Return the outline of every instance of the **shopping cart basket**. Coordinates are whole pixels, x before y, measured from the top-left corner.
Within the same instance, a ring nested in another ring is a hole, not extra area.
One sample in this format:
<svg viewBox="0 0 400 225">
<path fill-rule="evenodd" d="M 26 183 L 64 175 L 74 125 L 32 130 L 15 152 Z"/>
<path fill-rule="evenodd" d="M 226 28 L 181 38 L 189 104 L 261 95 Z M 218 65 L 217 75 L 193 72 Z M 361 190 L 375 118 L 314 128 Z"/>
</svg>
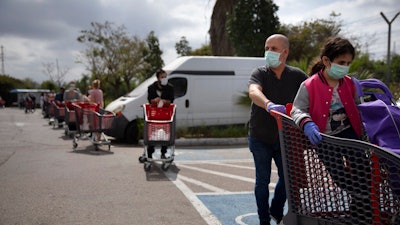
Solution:
<svg viewBox="0 0 400 225">
<path fill-rule="evenodd" d="M 108 150 L 110 151 L 111 142 L 104 133 L 106 131 L 112 128 L 113 119 L 115 118 L 115 113 L 111 112 L 100 109 L 98 104 L 94 103 L 86 102 L 75 102 L 77 103 L 72 103 L 75 113 L 77 133 L 75 135 L 73 139 L 73 146 L 74 150 L 77 148 L 79 139 L 88 139 L 95 147 L 96 151 L 100 145 L 108 145 Z M 99 133 L 99 135 L 96 134 Z"/>
<path fill-rule="evenodd" d="M 57 101 L 52 101 L 52 107 L 54 111 L 53 127 L 53 128 L 57 127 L 61 128 L 63 125 L 65 117 L 65 104 L 61 102 Z"/>
<path fill-rule="evenodd" d="M 144 115 L 144 133 L 143 137 L 144 145 L 144 150 L 143 155 L 139 157 L 139 161 L 144 164 L 144 169 L 147 171 L 151 169 L 151 161 L 161 161 L 162 163 L 161 169 L 168 170 L 174 159 L 175 143 L 175 118 L 176 104 L 170 104 L 165 107 L 157 107 L 147 103 L 143 105 Z M 168 158 L 164 159 L 157 159 L 149 158 L 147 154 L 147 146 L 168 146 L 170 149 L 170 153 Z"/>
<path fill-rule="evenodd" d="M 50 100 L 52 101 L 48 101 L 46 108 L 46 113 L 49 119 L 48 125 L 49 124 L 54 126 L 54 120 L 55 112 L 55 108 L 53 104 L 54 100 Z"/>
<path fill-rule="evenodd" d="M 64 117 L 65 125 L 65 135 L 71 137 L 72 139 L 75 135 L 77 130 L 76 125 L 76 118 L 74 108 L 72 104 L 74 103 L 71 101 L 65 101 L 65 113 Z"/>
<path fill-rule="evenodd" d="M 361 141 L 334 137 L 322 134 L 322 142 L 316 146 L 312 145 L 302 131 L 290 117 L 275 111 L 270 112 L 276 118 L 279 131 L 288 205 L 288 212 L 284 219 L 284 224 L 295 225 L 304 225 L 325 224 L 334 225 L 345 224 L 380 225 L 387 224 L 396 225 L 400 224 L 400 157 L 386 149 Z"/>
</svg>

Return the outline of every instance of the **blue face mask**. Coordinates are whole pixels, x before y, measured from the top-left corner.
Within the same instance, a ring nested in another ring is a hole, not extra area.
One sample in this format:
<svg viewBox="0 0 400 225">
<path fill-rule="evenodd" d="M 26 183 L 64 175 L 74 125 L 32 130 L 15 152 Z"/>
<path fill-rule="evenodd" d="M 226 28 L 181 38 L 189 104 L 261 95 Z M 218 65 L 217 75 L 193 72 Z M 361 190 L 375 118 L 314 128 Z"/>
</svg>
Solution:
<svg viewBox="0 0 400 225">
<path fill-rule="evenodd" d="M 347 74 L 348 74 L 350 66 L 345 66 L 334 63 L 331 63 L 331 66 L 329 70 L 328 71 L 328 75 L 333 79 L 338 80 L 342 78 Z"/>
<path fill-rule="evenodd" d="M 278 67 L 281 63 L 280 59 L 279 61 L 280 55 L 281 54 L 276 52 L 270 51 L 265 51 L 265 59 L 268 67 L 274 68 Z"/>
</svg>

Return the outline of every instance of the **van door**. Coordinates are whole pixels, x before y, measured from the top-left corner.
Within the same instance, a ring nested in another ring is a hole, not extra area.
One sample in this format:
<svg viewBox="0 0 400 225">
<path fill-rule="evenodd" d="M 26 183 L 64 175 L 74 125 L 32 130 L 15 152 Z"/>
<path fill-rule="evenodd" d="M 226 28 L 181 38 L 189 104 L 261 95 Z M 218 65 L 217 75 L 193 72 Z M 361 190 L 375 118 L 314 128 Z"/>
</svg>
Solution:
<svg viewBox="0 0 400 225">
<path fill-rule="evenodd" d="M 176 123 L 177 127 L 185 127 L 189 126 L 189 122 L 191 118 L 191 113 L 189 112 L 190 108 L 188 87 L 188 81 L 186 77 L 177 76 L 173 76 L 168 79 L 169 83 L 173 85 L 174 87 L 174 103 L 176 106 Z"/>
<path fill-rule="evenodd" d="M 219 75 L 200 75 L 198 76 L 194 76 L 190 81 L 193 85 L 190 90 L 192 94 L 191 103 L 191 107 L 194 126 L 203 126 L 216 125 L 229 124 L 231 123 L 232 103 L 231 101 L 232 97 L 232 84 L 233 76 Z"/>
</svg>

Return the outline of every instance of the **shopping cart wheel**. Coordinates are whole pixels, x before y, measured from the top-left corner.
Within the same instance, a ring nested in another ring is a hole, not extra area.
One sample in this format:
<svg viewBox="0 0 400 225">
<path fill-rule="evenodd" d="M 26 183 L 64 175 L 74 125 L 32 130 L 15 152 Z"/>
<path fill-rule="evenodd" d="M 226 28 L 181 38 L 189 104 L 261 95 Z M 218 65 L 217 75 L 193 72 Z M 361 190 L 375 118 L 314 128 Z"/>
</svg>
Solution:
<svg viewBox="0 0 400 225">
<path fill-rule="evenodd" d="M 76 149 L 78 145 L 76 137 L 74 137 L 73 142 L 73 149 L 75 150 Z"/>
<path fill-rule="evenodd" d="M 150 171 L 151 169 L 151 163 L 144 163 L 144 170 L 146 171 Z"/>
<path fill-rule="evenodd" d="M 172 163 L 163 163 L 161 167 L 163 171 L 167 171 L 169 168 L 171 164 Z"/>
<path fill-rule="evenodd" d="M 140 163 L 142 163 L 146 162 L 146 157 L 142 155 L 142 157 L 141 155 L 138 159 Z"/>
</svg>

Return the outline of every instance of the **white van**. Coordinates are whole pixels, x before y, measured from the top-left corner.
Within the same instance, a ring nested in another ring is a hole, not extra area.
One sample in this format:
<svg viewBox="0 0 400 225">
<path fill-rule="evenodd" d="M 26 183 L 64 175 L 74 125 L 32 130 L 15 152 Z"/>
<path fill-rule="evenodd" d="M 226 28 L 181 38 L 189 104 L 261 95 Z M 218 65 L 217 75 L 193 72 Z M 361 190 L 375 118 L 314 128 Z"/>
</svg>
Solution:
<svg viewBox="0 0 400 225">
<path fill-rule="evenodd" d="M 248 89 L 248 83 L 251 73 L 255 68 L 265 65 L 265 59 L 253 57 L 228 57 L 206 56 L 187 56 L 178 58 L 163 68 L 168 73 L 168 81 L 174 86 L 175 96 L 174 104 L 176 104 L 176 128 L 216 125 L 246 124 L 249 119 L 249 108 L 245 106 L 238 104 L 238 100 Z M 143 110 L 142 105 L 147 102 L 147 87 L 156 81 L 156 76 L 153 75 L 128 94 L 117 99 L 107 105 L 106 110 L 115 112 L 117 115 L 112 131 L 107 132 L 107 135 L 136 144 L 138 135 L 137 118 L 143 118 Z"/>
</svg>

